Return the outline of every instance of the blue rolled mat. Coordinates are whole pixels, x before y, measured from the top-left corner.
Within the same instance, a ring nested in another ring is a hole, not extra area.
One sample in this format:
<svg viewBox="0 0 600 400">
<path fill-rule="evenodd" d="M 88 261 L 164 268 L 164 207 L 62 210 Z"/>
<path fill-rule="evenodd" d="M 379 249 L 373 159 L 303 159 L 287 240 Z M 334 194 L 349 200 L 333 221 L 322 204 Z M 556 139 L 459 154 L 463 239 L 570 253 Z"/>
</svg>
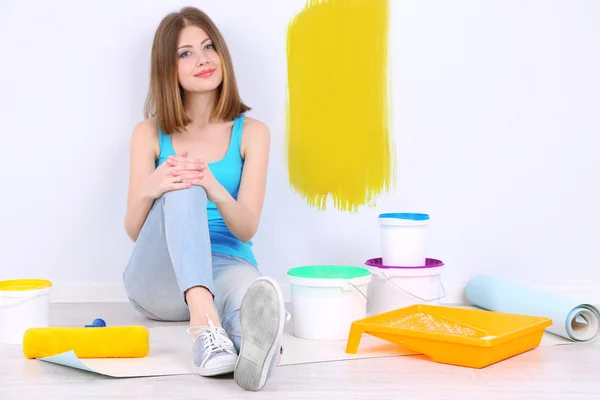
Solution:
<svg viewBox="0 0 600 400">
<path fill-rule="evenodd" d="M 466 297 L 473 305 L 491 311 L 551 318 L 554 324 L 545 330 L 549 332 L 577 342 L 585 342 L 596 339 L 600 333 L 600 312 L 594 305 L 581 303 L 572 299 L 556 295 L 500 279 L 487 276 L 475 276 L 467 282 L 465 293 Z"/>
</svg>

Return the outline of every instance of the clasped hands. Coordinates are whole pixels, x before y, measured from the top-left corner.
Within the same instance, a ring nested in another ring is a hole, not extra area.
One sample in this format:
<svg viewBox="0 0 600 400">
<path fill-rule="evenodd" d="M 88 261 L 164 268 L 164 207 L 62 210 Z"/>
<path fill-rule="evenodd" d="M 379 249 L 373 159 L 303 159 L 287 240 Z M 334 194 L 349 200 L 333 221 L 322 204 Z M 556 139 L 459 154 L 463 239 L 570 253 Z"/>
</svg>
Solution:
<svg viewBox="0 0 600 400">
<path fill-rule="evenodd" d="M 167 160 L 157 168 L 150 178 L 153 196 L 155 198 L 159 197 L 166 192 L 173 190 L 179 190 L 191 187 L 192 185 L 201 186 L 206 190 L 208 199 L 216 203 L 220 201 L 225 200 L 228 193 L 224 187 L 216 180 L 208 165 L 204 160 L 191 158 L 188 157 L 188 152 L 183 152 L 179 155 L 169 156 Z"/>
</svg>

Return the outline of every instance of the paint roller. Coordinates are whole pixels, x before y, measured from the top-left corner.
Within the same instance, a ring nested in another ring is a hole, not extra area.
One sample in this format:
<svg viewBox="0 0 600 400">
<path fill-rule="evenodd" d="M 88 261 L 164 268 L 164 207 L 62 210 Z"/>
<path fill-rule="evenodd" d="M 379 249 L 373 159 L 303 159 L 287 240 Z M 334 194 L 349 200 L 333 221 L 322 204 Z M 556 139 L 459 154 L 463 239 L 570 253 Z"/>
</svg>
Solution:
<svg viewBox="0 0 600 400">
<path fill-rule="evenodd" d="M 582 303 L 572 299 L 521 285 L 497 278 L 486 276 L 475 276 L 467 282 L 465 293 L 468 300 L 474 305 L 487 310 L 492 311 L 550 318 L 553 322 L 552 326 L 548 327 L 546 331 L 576 342 L 586 342 L 596 339 L 600 334 L 600 312 L 594 305 Z"/>
<path fill-rule="evenodd" d="M 84 327 L 49 327 L 31 328 L 25 331 L 23 341 L 23 352 L 26 358 L 31 359 L 48 357 L 67 352 L 73 351 L 78 358 L 141 358 L 147 356 L 149 352 L 149 330 L 143 326 L 113 326 L 96 328 Z"/>
</svg>

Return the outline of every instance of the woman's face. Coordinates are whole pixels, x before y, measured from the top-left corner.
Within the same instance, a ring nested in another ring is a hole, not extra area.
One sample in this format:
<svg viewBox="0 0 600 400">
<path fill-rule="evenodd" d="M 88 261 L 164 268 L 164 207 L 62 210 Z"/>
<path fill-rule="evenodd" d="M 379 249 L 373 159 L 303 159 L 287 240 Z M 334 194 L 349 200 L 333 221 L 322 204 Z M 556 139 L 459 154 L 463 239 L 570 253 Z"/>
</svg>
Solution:
<svg viewBox="0 0 600 400">
<path fill-rule="evenodd" d="M 214 90 L 221 84 L 223 77 L 223 73 L 220 58 L 216 50 L 210 37 L 206 34 L 204 30 L 196 26 L 187 26 L 180 32 L 177 52 L 178 62 L 178 81 L 185 91 L 192 92 L 204 92 Z"/>
</svg>

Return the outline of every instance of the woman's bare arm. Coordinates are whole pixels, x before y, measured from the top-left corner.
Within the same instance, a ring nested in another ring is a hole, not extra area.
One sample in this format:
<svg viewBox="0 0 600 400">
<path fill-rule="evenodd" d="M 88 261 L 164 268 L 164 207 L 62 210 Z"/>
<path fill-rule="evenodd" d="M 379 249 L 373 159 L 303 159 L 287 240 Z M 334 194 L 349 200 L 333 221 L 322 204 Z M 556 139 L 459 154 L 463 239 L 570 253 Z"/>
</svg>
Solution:
<svg viewBox="0 0 600 400">
<path fill-rule="evenodd" d="M 220 213 L 229 230 L 240 240 L 244 242 L 249 242 L 257 231 L 264 201 L 266 186 L 270 147 L 270 133 L 266 125 L 259 121 L 248 118 L 244 128 L 244 134 L 242 144 L 242 152 L 244 156 L 244 165 L 237 202 L 232 196 L 228 195 L 215 202 Z"/>
<path fill-rule="evenodd" d="M 137 125 L 132 134 L 130 146 L 130 171 L 127 204 L 127 209 L 124 222 L 126 231 L 131 240 L 135 242 L 144 223 L 150 209 L 155 199 L 143 192 L 143 184 L 155 170 L 155 162 L 158 152 L 158 143 L 156 122 L 153 120 L 146 120 Z"/>
</svg>

